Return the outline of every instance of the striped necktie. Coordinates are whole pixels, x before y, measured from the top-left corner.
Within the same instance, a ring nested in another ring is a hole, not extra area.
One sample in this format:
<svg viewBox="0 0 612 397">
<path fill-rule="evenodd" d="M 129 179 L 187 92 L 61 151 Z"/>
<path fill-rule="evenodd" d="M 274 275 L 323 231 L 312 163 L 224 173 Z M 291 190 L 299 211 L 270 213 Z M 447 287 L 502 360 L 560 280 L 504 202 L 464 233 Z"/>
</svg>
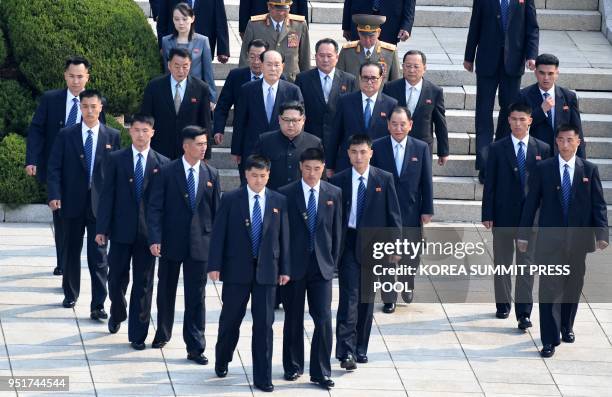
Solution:
<svg viewBox="0 0 612 397">
<path fill-rule="evenodd" d="M 314 188 L 311 188 L 308 202 L 307 211 L 307 216 L 309 233 L 310 235 L 309 250 L 312 251 L 314 250 L 315 230 L 317 219 L 315 192 Z"/>
<path fill-rule="evenodd" d="M 564 219 L 566 224 L 568 220 L 569 206 L 570 202 L 571 186 L 571 182 L 569 172 L 568 170 L 569 168 L 568 164 L 565 164 L 564 167 L 562 182 L 561 190 L 562 190 L 563 205 Z"/>
<path fill-rule="evenodd" d="M 255 201 L 252 212 L 251 227 L 251 232 L 252 254 L 254 258 L 258 257 L 260 242 L 262 234 L 262 225 L 263 227 L 261 209 L 259 201 L 259 194 L 254 196 Z"/>
<path fill-rule="evenodd" d="M 526 158 L 524 148 L 524 142 L 520 141 L 519 144 L 519 148 L 517 152 L 517 163 L 521 184 L 523 187 L 525 183 L 526 169 Z"/>
<path fill-rule="evenodd" d="M 356 226 L 359 226 L 363 213 L 366 195 L 366 188 L 364 182 L 364 177 L 360 175 L 357 196 L 357 201 L 356 222 Z"/>
</svg>

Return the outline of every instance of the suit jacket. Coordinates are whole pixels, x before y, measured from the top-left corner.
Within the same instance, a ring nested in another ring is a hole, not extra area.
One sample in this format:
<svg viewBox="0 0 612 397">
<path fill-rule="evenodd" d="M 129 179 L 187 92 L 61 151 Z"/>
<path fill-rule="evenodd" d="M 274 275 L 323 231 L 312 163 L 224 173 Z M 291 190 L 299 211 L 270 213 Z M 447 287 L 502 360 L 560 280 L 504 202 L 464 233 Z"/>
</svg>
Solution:
<svg viewBox="0 0 612 397">
<path fill-rule="evenodd" d="M 41 95 L 39 104 L 33 117 L 28 131 L 26 149 L 26 165 L 37 165 L 37 179 L 42 183 L 46 183 L 47 177 L 47 166 L 51 150 L 56 137 L 60 129 L 64 128 L 66 117 L 67 88 L 47 91 Z M 99 117 L 101 123 L 106 123 L 104 112 L 102 112 Z"/>
<path fill-rule="evenodd" d="M 268 12 L 267 0 L 240 0 L 239 9 L 239 32 L 244 33 L 247 25 L 252 16 L 269 13 Z M 308 0 L 294 0 L 290 8 L 290 13 L 304 16 L 307 22 L 308 20 Z"/>
<path fill-rule="evenodd" d="M 538 56 L 539 36 L 539 28 L 536 16 L 536 9 L 533 0 L 509 0 L 509 16 L 507 32 L 502 31 L 500 0 L 474 0 L 466 45 L 464 60 L 472 63 L 476 57 L 476 72 L 486 76 L 491 76 L 497 74 L 500 52 L 503 48 L 503 60 L 506 73 L 513 76 L 520 76 L 524 74 L 526 59 L 534 59 Z"/>
<path fill-rule="evenodd" d="M 314 244 L 314 252 L 320 272 L 324 279 L 331 280 L 337 267 L 340 254 L 342 238 L 342 193 L 341 189 L 325 181 L 320 181 Z M 291 280 L 300 280 L 305 276 L 310 262 L 310 232 L 308 227 L 307 210 L 307 204 L 305 200 L 302 185 L 301 179 L 280 188 L 279 192 L 287 197 L 288 215 L 292 241 L 291 246 Z"/>
<path fill-rule="evenodd" d="M 516 227 L 519 223 L 527 191 L 528 182 L 538 163 L 551 156 L 550 146 L 530 135 L 526 155 L 526 181 L 524 186 L 521 184 L 517 160 L 511 136 L 505 137 L 492 143 L 489 149 L 486 172 L 487 177 L 484 186 L 482 202 L 482 221 L 493 221 L 494 227 Z"/>
<path fill-rule="evenodd" d="M 183 261 L 190 257 L 198 261 L 207 261 L 209 251 L 212 227 L 219 206 L 221 190 L 218 171 L 210 165 L 200 162 L 199 177 L 196 195 L 196 211 L 192 211 L 189 200 L 187 189 L 187 178 L 181 157 L 163 166 L 160 175 L 153 180 L 153 186 L 148 205 L 147 216 L 149 244 L 161 244 L 161 255 L 173 261 Z"/>
<path fill-rule="evenodd" d="M 278 120 L 280 105 L 285 102 L 294 100 L 299 102 L 303 102 L 303 98 L 299 88 L 296 85 L 283 80 L 279 81 L 273 110 L 270 122 L 267 119 L 265 109 L 265 101 L 262 90 L 263 78 L 243 85 L 240 90 L 239 100 L 231 146 L 231 154 L 245 157 L 253 153 L 260 134 L 267 131 L 275 130 L 280 128 Z"/>
<path fill-rule="evenodd" d="M 151 17 L 155 20 L 157 20 L 159 13 L 159 0 L 149 0 L 150 8 L 150 13 Z"/>
<path fill-rule="evenodd" d="M 304 104 L 306 112 L 306 118 L 304 130 L 308 131 L 322 139 L 325 145 L 331 133 L 333 122 L 336 112 L 336 107 L 338 99 L 341 95 L 355 91 L 357 87 L 355 76 L 335 68 L 335 70 L 328 101 L 326 104 L 324 96 L 318 68 L 315 68 L 298 74 L 295 83 L 300 89 L 304 98 Z"/>
<path fill-rule="evenodd" d="M 554 118 L 555 132 L 553 129 L 546 115 L 541 107 L 543 100 L 538 84 L 537 83 L 524 88 L 520 92 L 519 101 L 531 107 L 533 122 L 530 128 L 530 134 L 539 139 L 545 142 L 558 154 L 555 140 L 557 127 L 563 124 L 572 124 L 579 128 L 581 143 L 576 154 L 580 157 L 586 159 L 586 145 L 583 134 L 578 101 L 576 94 L 568 89 L 555 85 L 555 101 Z"/>
<path fill-rule="evenodd" d="M 210 42 L 211 54 L 213 56 L 217 47 L 217 55 L 230 55 L 228 25 L 225 7 L 224 0 L 196 0 L 194 9 L 195 21 L 195 32 L 207 36 Z M 174 26 L 172 16 L 172 10 L 182 0 L 159 0 L 159 16 L 157 22 L 157 35 L 159 42 L 159 47 L 162 47 L 162 38 L 167 35 L 173 33 Z"/>
<path fill-rule="evenodd" d="M 256 280 L 257 284 L 268 285 L 277 285 L 278 275 L 291 275 L 289 228 L 286 198 L 279 193 L 266 188 L 266 197 L 263 221 L 263 228 L 258 257 L 254 267 L 251 249 L 251 229 L 247 187 L 243 186 L 235 190 L 223 194 L 221 205 L 213 230 L 208 271 L 220 271 L 221 280 L 228 283 L 249 284 Z"/>
<path fill-rule="evenodd" d="M 422 89 L 413 116 L 412 114 L 413 126 L 409 136 L 422 140 L 432 146 L 434 127 L 437 140 L 437 153 L 440 157 L 449 155 L 448 133 L 445 115 L 444 97 L 442 88 L 427 80 L 423 79 Z M 407 106 L 406 99 L 406 80 L 403 78 L 385 84 L 382 92 L 397 100 L 399 106 Z"/>
<path fill-rule="evenodd" d="M 331 170 L 340 171 L 350 166 L 347 151 L 348 147 L 347 143 L 350 136 L 356 134 L 368 134 L 373 140 L 388 135 L 387 117 L 389 117 L 393 109 L 397 104 L 396 100 L 382 93 L 378 94 L 372 111 L 372 115 L 369 128 L 365 129 L 365 125 L 362 102 L 362 93 L 359 91 L 353 93 L 341 96 L 338 100 L 336 113 L 332 133 L 326 148 L 326 166 Z"/>
<path fill-rule="evenodd" d="M 178 114 L 175 111 L 171 87 L 170 74 L 155 78 L 150 81 L 145 90 L 140 112 L 155 117 L 155 134 L 152 139 L 151 147 L 161 154 L 172 159 L 179 158 L 182 154 L 182 142 L 180 138 L 180 133 L 185 126 L 196 125 L 206 129 L 209 134 L 211 130 L 210 103 L 210 93 L 208 85 L 199 79 L 189 76 L 187 82 L 185 93 Z M 211 149 L 209 144 L 207 151 L 206 158 L 210 158 Z M 208 138 L 212 143 L 210 134 Z"/>
<path fill-rule="evenodd" d="M 91 204 L 93 215 L 97 214 L 99 199 L 105 176 L 104 165 L 111 153 L 120 148 L 120 137 L 118 131 L 101 123 L 99 129 L 92 173 L 91 187 L 85 159 L 81 122 L 70 127 L 61 129 L 54 143 L 49 159 L 47 186 L 48 190 L 48 201 L 61 200 L 61 216 L 68 218 L 75 218 L 84 215 L 87 208 L 87 198 L 91 189 Z"/>
<path fill-rule="evenodd" d="M 189 43 L 187 48 L 192 57 L 190 75 L 206 82 L 210 92 L 210 101 L 216 103 L 217 94 L 215 84 L 213 71 L 211 50 L 208 37 L 195 33 Z M 162 38 L 162 48 L 165 72 L 169 73 L 167 62 L 169 57 L 170 50 L 177 47 L 177 43 L 176 38 L 172 33 Z"/>
<path fill-rule="evenodd" d="M 587 253 L 595 250 L 595 240 L 601 240 L 608 241 L 608 230 L 607 209 L 597 165 L 577 156 L 571 190 L 567 222 L 563 213 L 561 186 L 561 180 L 558 155 L 538 163 L 529 182 L 529 192 L 522 213 L 519 232 L 519 239 L 528 240 L 534 220 L 535 213 L 539 209 L 538 231 L 535 255 L 536 262 L 544 264 L 557 264 L 564 258 L 567 251 Z"/>
<path fill-rule="evenodd" d="M 299 159 L 304 150 L 311 148 L 318 148 L 323 150 L 323 146 L 320 139 L 313 135 L 306 132 L 302 132 L 291 141 L 281 133 L 280 128 L 279 130 L 267 132 L 260 136 L 255 149 L 255 152 L 266 157 L 271 160 L 270 176 L 267 187 L 271 189 L 276 190 L 280 187 L 300 178 L 301 174 L 299 167 Z"/>
<path fill-rule="evenodd" d="M 371 165 L 384 170 L 392 174 L 400 206 L 403 227 L 421 227 L 421 214 L 434 214 L 433 201 L 433 185 L 431 159 L 428 144 L 408 136 L 400 175 L 398 175 L 394 159 L 394 150 L 392 143 L 393 137 L 387 136 L 375 140 L 373 144 L 373 156 L 371 160 Z"/>
<path fill-rule="evenodd" d="M 377 14 L 386 16 L 386 21 L 381 27 L 380 40 L 391 43 L 399 43 L 398 35 L 401 28 L 411 33 L 414 21 L 416 0 L 380 0 L 380 8 Z M 342 30 L 351 30 L 351 40 L 358 40 L 358 36 L 355 25 L 352 21 L 352 15 L 357 14 L 373 14 L 372 0 L 344 0 L 344 7 L 342 23 Z"/>
<path fill-rule="evenodd" d="M 109 236 L 110 240 L 125 244 L 134 244 L 137 240 L 147 242 L 147 228 L 145 220 L 145 213 L 151 195 L 152 179 L 158 176 L 161 167 L 168 163 L 169 159 L 152 150 L 149 151 L 144 169 L 144 177 L 142 189 L 142 196 L 140 202 L 137 201 L 134 178 L 134 164 L 132 147 L 130 147 L 111 153 L 106 164 L 105 177 L 100 199 L 97 215 L 96 228 L 97 233 Z"/>
</svg>

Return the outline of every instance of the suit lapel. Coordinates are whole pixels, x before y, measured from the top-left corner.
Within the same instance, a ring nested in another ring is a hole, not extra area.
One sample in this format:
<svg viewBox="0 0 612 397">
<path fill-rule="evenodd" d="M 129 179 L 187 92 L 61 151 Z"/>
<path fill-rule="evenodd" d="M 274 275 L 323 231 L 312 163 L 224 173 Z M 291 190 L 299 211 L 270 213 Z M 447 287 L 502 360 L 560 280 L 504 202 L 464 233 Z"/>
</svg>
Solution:
<svg viewBox="0 0 612 397">
<path fill-rule="evenodd" d="M 366 190 L 366 194 L 365 201 L 363 209 L 363 214 L 365 214 L 373 198 L 374 193 L 375 189 L 379 187 L 378 182 L 377 174 L 375 170 L 370 166 Z"/>
<path fill-rule="evenodd" d="M 274 120 L 278 119 L 279 109 L 280 105 L 285 101 L 284 96 L 284 91 L 281 87 L 283 86 L 283 81 L 279 80 L 277 88 L 276 98 L 275 98 L 273 111 L 269 122 L 269 126 L 272 126 L 274 124 Z"/>
<path fill-rule="evenodd" d="M 563 198 L 561 186 L 561 180 L 560 167 L 559 158 L 557 154 L 553 163 L 553 181 L 554 179 L 556 185 L 557 195 L 561 208 L 563 208 Z"/>
<path fill-rule="evenodd" d="M 335 103 L 336 99 L 340 94 L 341 76 L 340 77 L 341 71 L 337 70 L 336 68 L 334 75 L 334 77 L 332 81 L 332 85 L 330 90 L 329 99 L 328 103 Z"/>
<path fill-rule="evenodd" d="M 325 101 L 324 94 L 320 78 L 319 71 L 317 68 L 313 69 L 313 70 L 311 82 L 313 85 L 318 97 L 324 107 L 327 105 Z M 331 90 L 330 92 L 330 98 L 331 96 Z M 333 81 L 332 83 L 332 88 L 333 86 Z"/>
<path fill-rule="evenodd" d="M 395 141 L 390 136 L 386 139 L 386 143 L 382 147 L 382 152 L 379 158 L 380 158 L 382 162 L 392 165 L 391 169 L 393 169 L 393 174 L 399 177 L 397 174 L 397 170 L 395 165 L 394 148 L 393 146 Z"/>
<path fill-rule="evenodd" d="M 577 155 L 576 157 L 575 166 L 573 178 L 571 192 L 570 197 L 570 207 L 575 200 L 576 193 L 579 187 L 583 182 L 584 172 L 584 165 L 581 159 Z"/>
<path fill-rule="evenodd" d="M 125 171 L 128 176 L 128 180 L 130 183 L 130 192 L 133 198 L 136 198 L 135 190 L 134 171 L 134 164 L 132 148 L 130 146 L 125 152 L 122 158 L 122 166 L 124 167 Z"/>
<path fill-rule="evenodd" d="M 324 219 L 328 216 L 326 211 L 328 211 L 327 206 L 328 208 L 327 202 L 331 201 L 327 191 L 322 182 L 321 181 L 320 185 L 318 201 L 317 210 L 317 220 L 315 230 L 317 230 L 323 219 Z"/>
<path fill-rule="evenodd" d="M 415 115 L 421 112 L 421 108 L 423 104 L 424 99 L 429 93 L 428 87 L 424 79 L 423 82 L 420 93 L 419 98 L 415 107 L 415 110 L 413 116 L 414 119 Z"/>
<path fill-rule="evenodd" d="M 381 93 L 379 93 L 374 104 L 372 111 L 370 122 L 370 124 L 368 128 L 368 134 L 372 137 L 374 136 L 373 135 L 369 133 L 373 128 L 375 124 L 375 117 L 380 114 L 380 109 L 382 100 L 381 97 Z"/>
<path fill-rule="evenodd" d="M 518 172 L 518 163 L 515 152 L 512 139 L 509 137 L 504 146 L 504 152 L 505 152 L 511 167 L 513 171 L 513 174 L 516 179 L 520 181 L 520 178 Z"/>
<path fill-rule="evenodd" d="M 167 104 L 171 110 L 172 114 L 176 114 L 174 104 L 174 97 L 173 99 L 171 84 L 172 84 L 171 75 L 168 75 L 167 79 L 165 79 L 165 83 L 162 88 L 163 94 L 162 92 L 162 96 L 166 98 Z"/>
<path fill-rule="evenodd" d="M 196 195 L 196 207 L 198 206 L 204 194 L 208 190 L 207 187 L 208 183 L 210 183 L 210 178 L 209 173 L 207 168 L 201 160 L 199 167 L 198 187 Z"/>
<path fill-rule="evenodd" d="M 348 225 L 348 221 L 350 217 L 350 213 L 352 204 L 352 166 L 347 173 L 344 181 L 343 182 L 343 188 L 342 186 L 343 194 L 344 206 L 343 219 L 345 219 L 344 227 Z"/>
<path fill-rule="evenodd" d="M 408 165 L 408 164 L 412 163 L 412 157 L 417 158 L 416 154 L 414 152 L 414 146 L 411 141 L 411 137 L 407 137 L 406 142 L 404 155 L 401 170 L 401 174 L 398 176 L 400 176 L 406 172 Z"/>
<path fill-rule="evenodd" d="M 302 219 L 304 222 L 306 226 L 308 229 L 307 209 L 303 193 L 302 184 L 300 180 L 296 185 L 295 194 L 295 198 L 297 207 Z"/>
<path fill-rule="evenodd" d="M 78 125 L 78 129 L 75 129 L 75 133 L 71 136 L 77 155 L 79 156 L 81 165 L 82 165 L 84 170 L 87 171 L 87 166 L 85 158 L 83 141 L 82 136 L 82 128 L 81 124 L 75 124 Z"/>
<path fill-rule="evenodd" d="M 359 119 L 360 125 L 365 127 L 364 110 L 362 104 L 362 95 L 360 91 L 355 94 L 355 103 L 353 107 L 353 109 L 357 110 L 358 108 L 360 114 Z M 372 115 L 374 114 L 372 111 Z"/>
<path fill-rule="evenodd" d="M 146 163 L 143 182 L 143 186 L 142 190 L 145 191 L 148 185 L 150 178 L 154 171 L 153 170 L 157 168 L 159 163 L 156 152 L 152 149 L 150 149 Z"/>
<path fill-rule="evenodd" d="M 180 157 L 176 163 L 175 170 L 175 176 L 179 191 L 179 192 L 188 208 L 191 208 L 191 205 L 189 201 L 189 196 L 187 190 L 187 181 L 185 172 L 182 160 L 181 161 Z"/>
<path fill-rule="evenodd" d="M 541 154 L 539 153 L 539 149 L 534 138 L 530 136 L 530 137 L 528 141 L 528 146 L 526 160 L 526 166 L 528 170 L 535 166 L 536 160 L 536 156 L 540 156 L 540 160 L 541 158 Z"/>
<path fill-rule="evenodd" d="M 193 84 L 191 84 L 191 77 L 187 77 L 185 81 L 185 92 L 183 97 L 181 103 L 179 110 L 179 114 L 184 111 L 184 110 L 193 94 Z"/>
<path fill-rule="evenodd" d="M 239 196 L 239 205 L 242 217 L 244 219 L 244 223 L 248 236 L 250 242 L 251 240 L 251 223 L 249 207 L 249 200 L 248 195 L 247 188 L 245 185 L 241 190 Z"/>
<path fill-rule="evenodd" d="M 554 129 L 563 123 L 561 119 L 563 115 L 563 108 L 566 104 L 565 99 L 559 87 L 555 84 L 555 106 L 554 125 Z M 553 143 L 556 135 L 553 131 Z"/>
<path fill-rule="evenodd" d="M 263 217 L 262 238 L 266 234 L 270 224 L 274 211 L 275 207 L 273 206 L 276 204 L 272 202 L 272 196 L 269 189 L 266 189 L 265 199 L 265 211 Z"/>
<path fill-rule="evenodd" d="M 108 135 L 104 126 L 101 122 L 99 126 L 98 136 L 95 154 L 94 163 L 92 171 L 92 175 L 97 170 L 100 165 L 105 150 L 108 145 L 110 148 L 110 144 L 108 141 Z"/>
</svg>

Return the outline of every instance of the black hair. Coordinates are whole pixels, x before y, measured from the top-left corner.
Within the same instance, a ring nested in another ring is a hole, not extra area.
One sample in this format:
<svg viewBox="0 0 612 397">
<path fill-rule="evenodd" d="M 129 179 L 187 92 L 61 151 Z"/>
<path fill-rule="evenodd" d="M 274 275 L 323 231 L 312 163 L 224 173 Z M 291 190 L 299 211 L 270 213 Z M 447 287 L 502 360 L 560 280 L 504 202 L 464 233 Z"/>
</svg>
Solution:
<svg viewBox="0 0 612 397">
<path fill-rule="evenodd" d="M 93 89 L 86 89 L 80 93 L 79 96 L 79 100 L 82 102 L 84 98 L 90 98 L 97 97 L 101 102 L 103 101 L 103 97 L 100 91 Z"/>
<path fill-rule="evenodd" d="M 266 52 L 269 48 L 269 44 L 267 41 L 260 39 L 253 39 L 248 43 L 247 52 L 253 47 L 258 48 L 265 48 Z"/>
<path fill-rule="evenodd" d="M 554 55 L 544 53 L 546 54 L 541 54 L 537 56 L 535 62 L 536 68 L 540 65 L 551 65 L 556 67 L 557 69 L 559 66 L 559 59 Z"/>
<path fill-rule="evenodd" d="M 318 52 L 319 47 L 324 44 L 329 44 L 333 45 L 334 48 L 336 53 L 338 53 L 339 49 L 339 47 L 338 43 L 334 40 L 330 38 L 324 38 L 320 40 L 315 44 L 315 53 Z"/>
<path fill-rule="evenodd" d="M 325 158 L 323 150 L 319 148 L 315 147 L 311 148 L 309 148 L 303 151 L 301 155 L 300 156 L 300 162 L 303 162 L 311 160 L 322 161 L 320 162 L 325 163 Z"/>
<path fill-rule="evenodd" d="M 174 11 L 178 11 L 184 16 L 191 17 L 193 18 L 195 16 L 194 11 L 188 4 L 184 2 L 180 2 L 173 8 L 172 15 L 173 17 Z M 188 34 L 188 40 L 191 41 L 195 30 L 195 23 L 191 23 L 190 30 Z M 176 28 L 173 23 L 173 36 L 178 38 L 178 32 Z"/>
<path fill-rule="evenodd" d="M 363 134 L 353 134 L 355 135 L 351 135 L 348 139 L 348 146 L 350 149 L 350 146 L 355 145 L 367 144 L 369 148 L 372 148 L 372 140 L 369 135 Z"/>
<path fill-rule="evenodd" d="M 402 61 L 403 64 L 406 60 L 406 57 L 412 55 L 420 55 L 422 59 L 423 64 L 426 65 L 427 60 L 426 56 L 422 51 L 418 50 L 409 50 L 409 51 L 405 53 Z"/>
<path fill-rule="evenodd" d="M 152 127 L 153 127 L 155 122 L 154 117 L 151 116 L 146 114 L 141 113 L 137 113 L 132 116 L 131 120 L 131 124 L 138 122 L 150 125 Z"/>
<path fill-rule="evenodd" d="M 367 61 L 361 65 L 359 69 L 359 75 L 361 76 L 362 71 L 365 67 L 372 66 L 376 67 L 379 71 L 379 76 L 382 76 L 383 72 L 383 68 L 382 67 L 379 63 L 370 61 Z"/>
<path fill-rule="evenodd" d="M 89 61 L 85 58 L 80 56 L 74 56 L 67 58 L 65 61 L 65 65 L 64 69 L 65 71 L 72 65 L 84 65 L 88 72 L 90 71 L 91 65 Z"/>
<path fill-rule="evenodd" d="M 282 103 L 279 107 L 279 114 L 281 115 L 287 110 L 296 110 L 300 112 L 300 115 L 304 115 L 305 111 L 304 105 L 298 101 L 292 100 L 293 101 L 289 101 Z"/>
<path fill-rule="evenodd" d="M 189 58 L 187 59 L 192 60 L 191 54 L 187 49 L 183 48 L 172 48 L 169 52 L 168 59 L 167 61 L 169 62 L 176 56 L 184 58 Z"/>
<path fill-rule="evenodd" d="M 266 157 L 261 155 L 255 154 L 251 154 L 253 155 L 248 156 L 245 162 L 245 172 L 252 169 L 263 170 L 270 170 L 270 160 Z"/>
<path fill-rule="evenodd" d="M 181 139 L 183 143 L 186 140 L 194 140 L 199 136 L 206 135 L 206 129 L 203 128 L 195 125 L 189 125 L 185 127 L 184 127 L 181 132 Z M 207 140 L 208 142 L 208 138 L 207 136 Z"/>
<path fill-rule="evenodd" d="M 567 123 L 565 124 L 561 124 L 557 129 L 557 134 L 561 133 L 562 132 L 573 131 L 575 135 L 579 136 L 580 134 L 580 130 L 577 125 Z"/>
<path fill-rule="evenodd" d="M 392 114 L 399 113 L 403 113 L 407 115 L 408 120 L 412 120 L 412 115 L 410 111 L 407 107 L 401 106 L 395 106 L 392 111 L 391 114 L 390 116 L 389 114 L 389 119 L 390 119 Z"/>
<path fill-rule="evenodd" d="M 532 114 L 532 107 L 524 103 L 519 102 L 511 104 L 508 108 L 508 114 L 512 113 L 513 112 L 520 112 L 525 113 L 531 116 Z"/>
</svg>

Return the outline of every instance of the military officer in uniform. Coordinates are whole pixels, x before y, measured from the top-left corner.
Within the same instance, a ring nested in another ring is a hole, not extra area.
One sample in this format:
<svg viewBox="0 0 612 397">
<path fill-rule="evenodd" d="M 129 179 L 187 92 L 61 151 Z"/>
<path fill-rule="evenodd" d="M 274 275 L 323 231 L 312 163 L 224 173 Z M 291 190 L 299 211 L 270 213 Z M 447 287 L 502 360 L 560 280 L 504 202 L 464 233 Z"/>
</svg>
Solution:
<svg viewBox="0 0 612 397">
<path fill-rule="evenodd" d="M 341 70 L 352 74 L 358 77 L 360 66 L 367 61 L 379 63 L 383 69 L 383 84 L 389 81 L 395 80 L 402 77 L 399 66 L 399 62 L 396 50 L 396 45 L 384 42 L 379 40 L 381 30 L 380 26 L 385 22 L 386 16 L 376 15 L 357 14 L 352 17 L 353 22 L 357 25 L 357 29 L 359 36 L 359 40 L 346 43 L 343 47 L 340 53 L 337 68 Z"/>
<path fill-rule="evenodd" d="M 282 54 L 285 59 L 284 75 L 289 81 L 293 82 L 299 72 L 311 69 L 310 60 L 310 44 L 308 27 L 304 16 L 291 14 L 289 12 L 292 0 L 274 0 L 268 2 L 269 13 L 253 16 L 247 25 L 243 38 L 239 66 L 241 67 L 248 66 L 248 43 L 254 39 L 261 39 L 269 43 L 270 49 L 275 50 Z"/>
</svg>

